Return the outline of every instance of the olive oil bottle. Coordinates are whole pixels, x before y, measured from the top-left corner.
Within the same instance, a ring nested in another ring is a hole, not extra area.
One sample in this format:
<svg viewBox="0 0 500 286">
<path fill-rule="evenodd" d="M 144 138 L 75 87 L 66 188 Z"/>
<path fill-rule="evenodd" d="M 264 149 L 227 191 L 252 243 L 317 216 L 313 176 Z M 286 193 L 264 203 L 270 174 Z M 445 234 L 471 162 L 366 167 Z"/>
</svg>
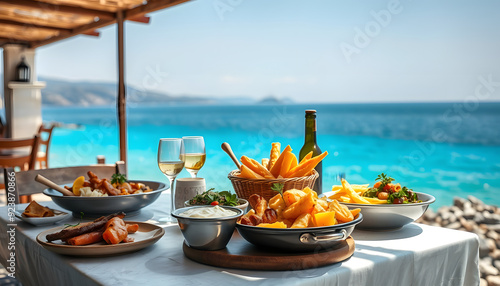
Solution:
<svg viewBox="0 0 500 286">
<path fill-rule="evenodd" d="M 305 110 L 305 139 L 304 144 L 300 151 L 299 156 L 299 160 L 302 160 L 311 150 L 313 153 L 313 157 L 314 157 L 322 153 L 320 148 L 317 143 L 316 132 L 317 131 L 316 127 L 316 110 Z M 319 194 L 323 193 L 322 192 L 322 161 L 314 169 L 319 173 L 319 177 L 316 181 L 313 189 Z"/>
</svg>

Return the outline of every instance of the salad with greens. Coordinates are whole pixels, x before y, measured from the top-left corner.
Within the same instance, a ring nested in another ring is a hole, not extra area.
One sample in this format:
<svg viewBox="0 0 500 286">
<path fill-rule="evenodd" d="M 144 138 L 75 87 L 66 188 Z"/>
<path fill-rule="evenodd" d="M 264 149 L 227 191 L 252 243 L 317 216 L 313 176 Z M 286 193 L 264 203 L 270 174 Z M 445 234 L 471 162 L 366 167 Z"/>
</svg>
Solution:
<svg viewBox="0 0 500 286">
<path fill-rule="evenodd" d="M 394 204 L 403 204 L 416 203 L 421 202 L 418 198 L 417 194 L 413 190 L 408 188 L 404 186 L 403 187 L 398 183 L 393 185 L 394 178 L 390 177 L 383 173 L 376 178 L 376 182 L 372 188 L 370 188 L 365 192 L 363 194 L 364 197 L 377 198 L 381 200 L 387 200 L 387 203 Z"/>
<path fill-rule="evenodd" d="M 228 191 L 224 191 L 218 192 L 214 191 L 214 188 L 212 188 L 200 194 L 199 194 L 192 198 L 189 202 L 190 205 L 212 205 L 231 206 L 235 206 L 239 205 L 237 195 L 233 194 Z"/>
</svg>

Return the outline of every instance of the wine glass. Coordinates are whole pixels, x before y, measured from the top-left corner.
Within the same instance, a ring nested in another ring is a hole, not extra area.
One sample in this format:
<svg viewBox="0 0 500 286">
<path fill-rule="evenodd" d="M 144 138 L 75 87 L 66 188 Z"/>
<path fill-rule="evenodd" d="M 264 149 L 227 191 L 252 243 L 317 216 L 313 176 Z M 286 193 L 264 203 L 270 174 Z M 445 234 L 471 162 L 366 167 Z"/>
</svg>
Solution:
<svg viewBox="0 0 500 286">
<path fill-rule="evenodd" d="M 205 162 L 206 158 L 205 145 L 203 136 L 183 136 L 182 139 L 184 144 L 185 150 L 184 159 L 185 165 L 184 165 L 186 169 L 190 174 L 192 178 L 196 178 L 198 172 L 203 166 Z"/>
<path fill-rule="evenodd" d="M 162 173 L 166 175 L 169 180 L 170 184 L 171 198 L 171 212 L 175 210 L 175 193 L 174 182 L 176 177 L 182 170 L 184 166 L 184 159 L 183 161 L 184 149 L 183 140 L 180 138 L 163 138 L 159 140 L 158 155 L 158 165 Z M 160 220 L 160 221 L 170 223 L 176 223 L 176 219 L 170 215 L 169 216 Z"/>
</svg>

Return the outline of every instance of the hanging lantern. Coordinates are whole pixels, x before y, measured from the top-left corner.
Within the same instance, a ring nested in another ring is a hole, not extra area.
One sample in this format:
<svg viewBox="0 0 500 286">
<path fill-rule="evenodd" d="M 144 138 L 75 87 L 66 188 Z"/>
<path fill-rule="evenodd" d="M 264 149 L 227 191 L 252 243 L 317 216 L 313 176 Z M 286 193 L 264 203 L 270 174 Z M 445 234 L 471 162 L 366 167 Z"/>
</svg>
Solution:
<svg viewBox="0 0 500 286">
<path fill-rule="evenodd" d="M 29 82 L 30 80 L 30 67 L 26 64 L 25 59 L 25 57 L 23 56 L 20 63 L 17 65 L 16 70 L 17 77 L 16 81 L 23 82 Z"/>
</svg>

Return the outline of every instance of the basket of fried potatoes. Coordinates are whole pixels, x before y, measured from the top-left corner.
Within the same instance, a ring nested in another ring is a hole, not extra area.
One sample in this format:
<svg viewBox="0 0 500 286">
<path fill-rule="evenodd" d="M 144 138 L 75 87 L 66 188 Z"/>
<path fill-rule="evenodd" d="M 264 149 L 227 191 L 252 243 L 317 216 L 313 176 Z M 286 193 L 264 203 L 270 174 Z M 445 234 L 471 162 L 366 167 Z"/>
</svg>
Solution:
<svg viewBox="0 0 500 286">
<path fill-rule="evenodd" d="M 315 182 L 319 175 L 314 169 L 326 156 L 329 152 L 325 152 L 317 156 L 313 157 L 311 152 L 306 155 L 299 163 L 297 157 L 292 153 L 292 149 L 289 145 L 281 151 L 281 144 L 273 142 L 269 158 L 264 158 L 260 162 L 246 156 L 241 156 L 241 169 L 230 172 L 228 176 L 238 197 L 247 199 L 253 194 L 257 194 L 268 200 L 272 198 L 276 194 L 276 190 L 272 190 L 274 185 L 279 184 L 283 186 L 282 191 L 296 189 L 313 188 Z"/>
</svg>

